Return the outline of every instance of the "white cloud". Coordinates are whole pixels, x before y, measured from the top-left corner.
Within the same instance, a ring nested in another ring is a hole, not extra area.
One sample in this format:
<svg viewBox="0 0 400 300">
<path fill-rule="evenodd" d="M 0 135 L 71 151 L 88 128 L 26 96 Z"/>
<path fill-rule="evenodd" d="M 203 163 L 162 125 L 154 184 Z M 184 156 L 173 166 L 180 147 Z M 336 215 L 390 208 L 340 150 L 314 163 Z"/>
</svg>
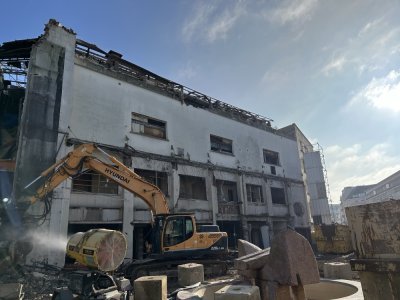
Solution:
<svg viewBox="0 0 400 300">
<path fill-rule="evenodd" d="M 197 38 L 204 40 L 210 43 L 222 39 L 226 39 L 229 33 L 240 18 L 246 14 L 246 6 L 244 1 L 239 1 L 233 6 L 223 8 L 208 4 L 202 4 L 196 7 L 196 11 L 183 26 L 182 33 L 183 39 L 187 42 Z"/>
<path fill-rule="evenodd" d="M 347 59 L 343 56 L 341 56 L 339 57 L 333 58 L 324 68 L 323 66 L 322 72 L 327 76 L 333 72 L 331 71 L 341 71 L 346 63 L 347 63 Z"/>
<path fill-rule="evenodd" d="M 396 113 L 400 113 L 400 72 L 395 70 L 391 70 L 385 77 L 379 78 L 374 78 L 353 97 L 350 102 L 348 106 L 352 106 L 365 103 L 369 105 L 378 109 L 382 109 L 391 111 Z"/>
<path fill-rule="evenodd" d="M 360 144 L 355 144 L 348 147 L 344 147 L 337 145 L 333 145 L 328 147 L 324 150 L 331 193 L 331 197 L 334 202 L 338 202 L 343 188 L 347 186 L 365 185 L 377 183 L 400 169 L 400 155 L 394 156 L 389 154 L 390 144 L 382 143 L 374 146 L 368 149 L 364 149 Z"/>
<path fill-rule="evenodd" d="M 306 21 L 310 19 L 318 4 L 318 0 L 301 0 L 303 1 L 295 0 L 287 0 L 281 2 L 281 6 L 271 11 L 265 13 L 266 18 L 272 22 L 284 25 L 288 23 L 301 22 L 299 23 Z"/>
<path fill-rule="evenodd" d="M 369 33 L 370 32 L 377 28 L 381 25 L 382 25 L 383 18 L 380 18 L 376 19 L 367 23 L 359 32 L 358 36 L 362 36 Z"/>
<path fill-rule="evenodd" d="M 400 48 L 400 27 L 393 28 L 390 24 L 386 23 L 383 17 L 369 22 L 362 27 L 354 37 L 347 40 L 343 46 L 333 49 L 332 54 L 327 63 L 321 68 L 321 72 L 326 76 L 342 71 L 346 67 L 352 67 L 360 73 L 371 72 L 384 69 L 391 61 L 391 56 L 398 55 Z"/>
<path fill-rule="evenodd" d="M 189 21 L 187 21 L 184 25 L 182 29 L 182 34 L 185 41 L 187 41 L 191 40 L 196 33 L 198 33 L 208 21 L 213 12 L 216 8 L 215 6 L 208 4 L 203 4 L 196 7 L 196 13 L 190 17 Z"/>
</svg>

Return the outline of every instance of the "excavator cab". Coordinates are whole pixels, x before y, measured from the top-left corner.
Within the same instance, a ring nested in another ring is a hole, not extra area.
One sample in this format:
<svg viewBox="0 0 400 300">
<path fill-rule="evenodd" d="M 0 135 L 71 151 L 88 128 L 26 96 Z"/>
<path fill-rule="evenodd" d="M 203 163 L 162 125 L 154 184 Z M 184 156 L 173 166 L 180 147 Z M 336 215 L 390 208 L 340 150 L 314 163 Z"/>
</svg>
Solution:
<svg viewBox="0 0 400 300">
<path fill-rule="evenodd" d="M 155 222 L 153 234 L 152 252 L 153 256 L 162 255 L 163 257 L 170 256 L 183 256 L 198 257 L 210 255 L 214 256 L 219 253 L 224 254 L 228 253 L 227 236 L 226 232 L 199 232 L 196 227 L 196 222 L 193 214 L 181 213 L 183 214 L 163 214 L 155 216 Z"/>
</svg>

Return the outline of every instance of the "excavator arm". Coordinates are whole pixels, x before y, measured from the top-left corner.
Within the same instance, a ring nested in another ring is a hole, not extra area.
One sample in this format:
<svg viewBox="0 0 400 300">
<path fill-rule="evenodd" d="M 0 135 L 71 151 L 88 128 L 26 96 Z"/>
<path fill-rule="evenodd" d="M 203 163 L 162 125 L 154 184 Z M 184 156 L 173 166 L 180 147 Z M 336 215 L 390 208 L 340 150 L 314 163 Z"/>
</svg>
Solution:
<svg viewBox="0 0 400 300">
<path fill-rule="evenodd" d="M 69 153 L 62 159 L 41 173 L 41 175 L 30 184 L 27 187 L 42 177 L 46 178 L 45 183 L 38 188 L 35 195 L 30 198 L 31 204 L 43 198 L 67 178 L 79 175 L 83 169 L 91 169 L 103 175 L 134 194 L 146 202 L 153 214 L 168 214 L 169 210 L 167 202 L 164 195 L 158 187 L 148 182 L 115 158 L 93 144 L 82 144 L 74 150 Z M 98 157 L 94 155 L 96 152 L 100 153 L 112 162 L 108 164 Z"/>
</svg>

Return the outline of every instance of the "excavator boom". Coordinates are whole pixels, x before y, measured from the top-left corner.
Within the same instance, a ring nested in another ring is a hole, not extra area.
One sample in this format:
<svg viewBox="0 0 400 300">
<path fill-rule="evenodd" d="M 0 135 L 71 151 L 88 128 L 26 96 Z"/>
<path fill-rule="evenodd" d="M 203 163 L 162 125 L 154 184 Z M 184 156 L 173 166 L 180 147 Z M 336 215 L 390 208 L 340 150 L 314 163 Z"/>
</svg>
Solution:
<svg viewBox="0 0 400 300">
<path fill-rule="evenodd" d="M 85 169 L 91 169 L 103 175 L 109 179 L 116 182 L 121 186 L 139 197 L 145 201 L 151 210 L 153 214 L 168 214 L 169 210 L 167 202 L 164 195 L 158 187 L 148 182 L 123 164 L 114 157 L 108 154 L 93 144 L 82 144 L 59 161 L 49 168 L 44 171 L 39 177 L 46 177 L 46 182 L 37 190 L 35 195 L 30 198 L 31 204 L 43 198 L 65 180 L 70 177 L 78 175 Z M 106 163 L 96 156 L 96 152 L 107 158 L 112 163 Z"/>
</svg>

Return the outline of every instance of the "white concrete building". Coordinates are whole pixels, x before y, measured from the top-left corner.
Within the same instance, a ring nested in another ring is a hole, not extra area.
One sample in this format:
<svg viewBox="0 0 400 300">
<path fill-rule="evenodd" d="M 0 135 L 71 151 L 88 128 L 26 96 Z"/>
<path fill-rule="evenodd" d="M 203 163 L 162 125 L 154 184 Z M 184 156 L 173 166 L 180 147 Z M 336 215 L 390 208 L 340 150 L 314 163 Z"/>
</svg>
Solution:
<svg viewBox="0 0 400 300">
<path fill-rule="evenodd" d="M 172 212 L 194 211 L 199 224 L 219 224 L 221 230 L 229 232 L 229 245 L 234 248 L 237 238 L 243 237 L 263 247 L 267 247 L 273 235 L 289 225 L 309 238 L 310 232 L 310 218 L 305 181 L 306 159 L 300 158 L 302 151 L 297 137 L 271 127 L 271 120 L 222 102 L 171 81 L 122 59 L 122 55 L 112 51 L 106 52 L 91 44 L 77 39 L 72 31 L 61 26 L 56 21 L 50 21 L 45 30 L 45 34 L 38 39 L 8 43 L 7 48 L 15 51 L 16 60 L 22 60 L 20 45 L 30 45 L 28 58 L 27 81 L 19 132 L 18 147 L 14 180 L 14 193 L 19 200 L 23 193 L 22 188 L 56 160 L 61 158 L 78 144 L 85 142 L 96 142 L 142 176 L 158 185 L 167 197 Z M 49 235 L 66 236 L 70 233 L 100 227 L 121 230 L 128 238 L 128 257 L 142 257 L 144 239 L 150 227 L 150 213 L 143 201 L 96 173 L 87 171 L 80 176 L 62 183 L 53 193 L 51 211 L 41 230 Z M 64 261 L 63 251 L 37 248 L 30 256 L 36 259 L 47 258 L 51 264 L 63 265 Z M 307 188 L 311 197 L 319 179 L 314 179 Z M 307 177 L 312 178 L 312 172 L 307 172 Z M 1 60 L 4 46 L 0 50 Z"/>
<path fill-rule="evenodd" d="M 321 157 L 321 150 L 315 150 L 312 144 L 295 124 L 293 124 L 280 129 L 279 131 L 296 139 L 298 146 L 298 150 L 301 166 L 302 174 L 307 196 L 307 201 L 309 204 L 310 209 L 309 213 L 312 219 L 312 223 L 317 225 L 322 224 L 330 224 L 332 223 L 326 184 L 324 173 L 324 168 Z"/>
<path fill-rule="evenodd" d="M 342 190 L 341 203 L 344 208 L 347 207 L 380 202 L 387 201 L 391 199 L 400 200 L 400 171 L 393 174 L 379 182 L 375 184 L 362 186 L 346 187 Z"/>
</svg>

